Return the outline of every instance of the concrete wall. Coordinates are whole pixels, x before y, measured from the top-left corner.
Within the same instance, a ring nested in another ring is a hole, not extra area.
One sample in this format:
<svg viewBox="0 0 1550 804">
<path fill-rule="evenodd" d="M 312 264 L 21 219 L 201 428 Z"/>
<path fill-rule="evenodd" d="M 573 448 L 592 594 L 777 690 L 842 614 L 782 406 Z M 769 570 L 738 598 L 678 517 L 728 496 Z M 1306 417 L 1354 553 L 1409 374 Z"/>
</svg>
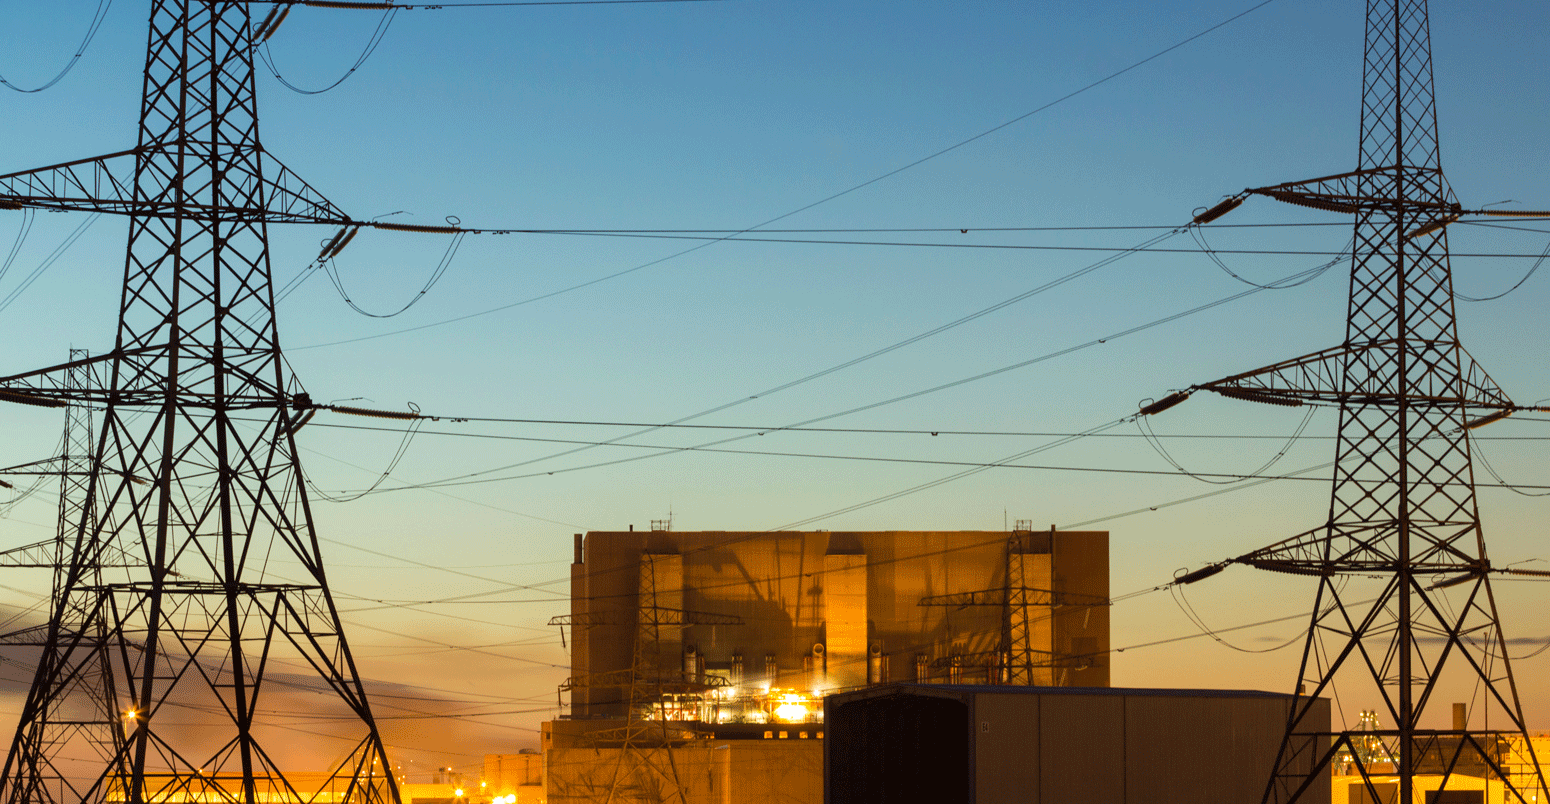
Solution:
<svg viewBox="0 0 1550 804">
<path fill-rule="evenodd" d="M 684 741 L 670 748 L 588 747 L 575 738 L 576 729 L 564 730 L 564 722 L 544 725 L 547 732 L 551 726 L 562 726 L 562 735 L 548 739 L 546 797 L 547 804 L 594 804 L 608 799 L 617 804 L 662 804 L 679 801 L 680 793 L 685 804 L 821 804 L 823 797 L 823 748 L 817 731 L 807 731 L 808 738 L 733 740 L 701 739 Z"/>
</svg>

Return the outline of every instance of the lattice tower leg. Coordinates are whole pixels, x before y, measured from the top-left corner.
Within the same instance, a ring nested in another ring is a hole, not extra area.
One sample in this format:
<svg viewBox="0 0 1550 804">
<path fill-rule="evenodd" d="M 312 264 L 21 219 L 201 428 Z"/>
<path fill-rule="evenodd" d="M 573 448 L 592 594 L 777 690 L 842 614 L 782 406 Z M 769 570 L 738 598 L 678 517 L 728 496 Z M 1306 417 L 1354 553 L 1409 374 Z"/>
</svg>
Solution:
<svg viewBox="0 0 1550 804">
<path fill-rule="evenodd" d="M 1264 800 L 1283 802 L 1310 796 L 1336 758 L 1350 753 L 1363 785 L 1376 795 L 1372 777 L 1383 769 L 1366 767 L 1357 745 L 1374 734 L 1390 742 L 1398 759 L 1399 801 L 1415 801 L 1416 775 L 1427 771 L 1448 779 L 1470 766 L 1504 783 L 1507 802 L 1544 801 L 1546 786 L 1536 764 L 1528 775 L 1509 779 L 1507 747 L 1514 742 L 1533 757 L 1486 569 L 1489 565 L 1477 507 L 1464 407 L 1453 400 L 1464 399 L 1467 365 L 1456 333 L 1446 231 L 1410 236 L 1454 199 L 1440 170 L 1426 0 L 1369 0 L 1367 14 L 1360 169 L 1355 188 L 1363 207 L 1357 214 L 1346 344 L 1368 347 L 1347 351 L 1340 371 L 1343 391 L 1329 522 L 1285 556 L 1264 556 L 1321 577 L 1297 685 L 1299 692 Z M 1309 727 L 1315 696 L 1375 694 L 1382 720 L 1394 727 L 1368 734 L 1337 726 L 1328 734 Z M 1438 728 L 1434 696 L 1479 685 L 1491 728 Z M 1366 684 L 1334 686 L 1342 668 Z M 1444 590 L 1432 585 L 1438 577 L 1468 581 Z"/>
<path fill-rule="evenodd" d="M 275 664 L 307 675 L 318 693 L 312 712 L 336 713 L 356 726 L 327 786 L 335 802 L 395 802 L 399 793 L 328 588 L 292 433 L 293 411 L 276 328 L 265 215 L 271 200 L 259 142 L 248 3 L 231 0 L 152 0 L 123 296 L 108 384 L 114 398 L 104 412 L 86 489 L 98 516 L 77 528 L 45 649 L 0 780 L 2 804 L 54 802 L 37 780 L 62 775 L 70 779 L 59 802 L 223 801 L 254 804 L 311 798 L 288 782 L 273 751 L 296 742 L 281 718 L 259 715 Z M 112 757 L 62 773 L 55 758 L 86 755 L 67 713 L 94 707 L 126 715 L 127 733 Z M 113 668 L 100 700 L 81 706 L 78 683 L 106 663 Z M 104 554 L 121 552 L 138 560 L 98 579 Z M 64 611 L 81 618 L 82 633 L 101 633 L 101 641 L 70 636 Z M 212 721 L 199 731 L 178 726 L 192 708 Z M 283 565 L 294 580 L 280 580 L 272 567 Z"/>
</svg>

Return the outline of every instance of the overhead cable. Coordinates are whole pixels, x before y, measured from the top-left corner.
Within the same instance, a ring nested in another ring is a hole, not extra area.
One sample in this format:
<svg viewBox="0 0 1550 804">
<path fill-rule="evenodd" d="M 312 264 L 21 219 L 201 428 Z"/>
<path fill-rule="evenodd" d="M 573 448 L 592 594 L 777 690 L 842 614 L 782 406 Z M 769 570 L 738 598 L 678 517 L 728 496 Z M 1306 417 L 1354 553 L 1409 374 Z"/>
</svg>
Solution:
<svg viewBox="0 0 1550 804">
<path fill-rule="evenodd" d="M 4 311 L 9 306 L 44 273 L 55 264 L 72 245 L 101 217 L 103 213 L 90 213 L 66 238 L 54 251 L 15 288 L 0 301 L 0 311 Z"/>
<path fill-rule="evenodd" d="M 113 1 L 111 0 L 100 0 L 89 24 L 85 35 L 73 54 L 62 69 L 53 77 L 40 86 L 30 89 L 20 87 L 0 74 L 0 84 L 14 91 L 29 94 L 41 92 L 53 87 L 72 71 L 82 58 L 97 34 Z"/>
<path fill-rule="evenodd" d="M 0 279 L 4 278 L 16 259 L 23 245 L 35 219 L 35 208 L 25 208 L 16 238 L 4 261 L 0 263 Z"/>
<path fill-rule="evenodd" d="M 334 260 L 360 229 L 342 229 L 326 249 L 326 256 L 321 257 L 322 266 L 341 298 L 352 310 L 364 316 L 381 319 L 394 317 L 405 312 L 424 298 L 446 273 L 459 249 L 467 233 L 459 232 L 453 236 L 439 262 L 431 272 L 422 288 L 401 307 L 389 313 L 375 313 L 362 308 L 349 296 Z"/>
<path fill-rule="evenodd" d="M 282 76 L 276 65 L 268 40 L 273 34 L 290 9 L 286 8 L 279 19 L 262 26 L 263 30 L 255 35 L 256 46 L 254 50 L 271 73 L 283 86 L 299 94 L 314 95 L 325 93 L 339 86 L 356 72 L 373 54 L 380 45 L 400 8 L 394 5 L 360 3 L 347 5 L 353 8 L 369 8 L 384 11 L 367 43 L 352 65 L 336 81 L 317 89 L 307 89 L 297 86 Z M 326 5 L 318 2 L 300 2 L 304 5 Z"/>
<path fill-rule="evenodd" d="M 688 422 L 782 392 L 879 357 L 950 330 L 1054 288 L 1111 264 L 1136 250 L 1112 255 L 1014 296 L 934 328 L 849 360 L 752 394 L 673 420 L 672 424 Z M 499 472 L 570 455 L 595 448 L 589 445 L 488 470 L 445 478 L 425 485 L 461 485 L 457 481 L 495 472 Z M 620 436 L 605 443 L 613 443 L 653 432 L 656 428 L 650 427 Z M 1180 228 L 1148 239 L 1142 245 L 1154 244 L 1179 233 Z"/>
<path fill-rule="evenodd" d="M 1136 415 L 1135 421 L 1139 430 L 1147 442 L 1164 460 L 1175 468 L 1178 472 L 1203 482 L 1221 485 L 1237 482 L 1241 479 L 1259 477 L 1282 459 L 1306 430 L 1317 408 L 1309 407 L 1298 426 L 1279 451 L 1257 469 L 1245 475 L 1232 475 L 1228 476 L 1212 473 L 1199 473 L 1189 470 L 1176 460 L 1153 432 L 1148 415 Z"/>
<path fill-rule="evenodd" d="M 741 234 L 751 232 L 837 199 L 892 177 L 947 154 L 1061 104 L 1189 44 L 1270 4 L 1276 0 L 1263 0 L 1251 7 L 1108 75 L 1004 122 L 897 168 L 737 232 Z M 554 291 L 481 311 L 405 329 L 337 341 L 292 347 L 291 351 L 339 345 L 395 335 L 444 325 L 495 313 L 565 294 L 620 277 L 672 260 L 722 241 L 712 240 L 689 248 L 616 272 Z"/>
<path fill-rule="evenodd" d="M 1515 283 L 1500 293 L 1492 295 L 1477 297 L 1471 296 L 1454 291 L 1454 297 L 1469 302 L 1480 302 L 1500 299 L 1517 290 L 1535 274 L 1550 256 L 1550 244 L 1547 244 L 1528 271 Z"/>
<path fill-rule="evenodd" d="M 1017 363 L 906 394 L 798 422 L 788 426 L 797 428 L 912 399 L 994 376 L 1096 346 L 1226 304 L 1260 292 L 1261 288 L 1256 287 L 1107 336 L 1045 354 Z M 428 489 L 432 490 L 442 485 L 472 485 L 464 480 L 516 468 L 549 459 L 566 456 L 583 450 L 612 444 L 666 427 L 683 423 L 752 400 L 760 395 L 756 395 L 728 403 L 663 425 L 652 425 L 617 438 L 521 462 L 423 484 L 413 484 L 379 489 L 372 493 Z M 623 464 L 682 452 L 684 447 L 571 467 L 561 470 L 566 473 Z M 476 481 L 480 483 L 553 475 L 548 469 Z M 760 433 L 747 433 L 700 444 L 695 448 L 711 448 L 753 437 Z M 1307 275 L 1323 269 L 1316 267 L 1284 278 L 1281 282 L 1297 282 Z M 761 432 L 777 432 L 786 428 L 772 428 Z M 814 379 L 825 372 L 807 376 Z M 803 380 L 799 380 L 782 387 L 789 387 Z"/>
</svg>

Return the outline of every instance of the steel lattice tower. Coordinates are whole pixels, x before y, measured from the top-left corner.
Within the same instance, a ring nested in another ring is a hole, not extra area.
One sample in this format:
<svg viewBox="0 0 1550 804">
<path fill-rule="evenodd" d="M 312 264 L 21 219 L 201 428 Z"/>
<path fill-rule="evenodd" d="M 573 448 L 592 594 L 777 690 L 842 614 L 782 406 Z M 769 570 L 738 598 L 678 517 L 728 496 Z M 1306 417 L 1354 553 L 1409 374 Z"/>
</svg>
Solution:
<svg viewBox="0 0 1550 804">
<path fill-rule="evenodd" d="M 640 557 L 631 664 L 627 669 L 571 677 L 561 684 L 558 692 L 607 691 L 621 694 L 622 726 L 589 730 L 580 741 L 584 746 L 617 751 L 611 771 L 588 778 L 574 788 L 554 787 L 549 794 L 554 801 L 655 804 L 689 801 L 694 786 L 680 774 L 674 751 L 705 736 L 697 714 L 706 700 L 718 700 L 718 692 L 729 687 L 726 679 L 675 666 L 682 658 L 664 655 L 664 630 L 690 625 L 744 625 L 740 617 L 665 606 L 664 602 L 681 603 L 681 595 L 674 595 L 658 572 L 678 555 L 643 552 Z M 599 618 L 553 617 L 549 624 L 574 627 L 578 636 L 583 629 L 605 622 Z"/>
<path fill-rule="evenodd" d="M 989 683 L 1013 686 L 1068 686 L 1072 684 L 1072 671 L 1081 668 L 1091 657 L 1056 651 L 1049 632 L 1056 612 L 1063 608 L 1108 605 L 1108 599 L 1049 588 L 1055 585 L 1048 569 L 1041 575 L 1036 569 L 1031 520 L 1019 520 L 1007 537 L 1003 585 L 999 588 L 930 596 L 921 599 L 918 605 L 957 608 L 976 606 L 995 607 L 1002 611 L 999 643 L 994 650 L 942 657 L 935 662 L 958 668 L 972 661 L 989 661 Z M 1054 541 L 1056 529 L 1052 526 L 1049 532 L 1050 544 Z"/>
<path fill-rule="evenodd" d="M 97 802 L 271 802 L 311 800 L 315 790 L 298 790 L 284 777 L 271 750 L 287 733 L 265 707 L 281 670 L 313 678 L 318 712 L 337 712 L 352 725 L 349 747 L 323 787 L 332 802 L 398 802 L 398 791 L 326 581 L 293 436 L 298 416 L 312 406 L 283 366 L 274 310 L 267 226 L 275 222 L 351 224 L 351 220 L 263 151 L 259 138 L 249 3 L 232 0 L 152 0 L 138 146 L 126 152 L 0 177 L 0 207 L 98 211 L 128 215 L 130 227 L 116 343 L 106 355 L 0 379 L 0 399 L 38 404 L 92 403 L 104 406 L 83 498 L 94 502 L 73 526 L 44 650 L 0 780 L 2 804 Z M 77 721 L 99 708 L 124 728 L 122 738 L 104 743 L 82 733 Z M 46 378 L 89 365 L 101 370 L 107 381 L 101 390 L 63 389 Z M 79 681 L 106 664 L 112 671 L 91 701 Z M 196 730 L 178 727 L 177 713 L 201 709 L 213 722 Z M 297 578 L 276 576 L 276 561 Z"/>
<path fill-rule="evenodd" d="M 1416 775 L 1438 775 L 1442 789 L 1459 789 L 1463 772 L 1501 782 L 1509 801 L 1545 800 L 1545 783 L 1532 754 L 1488 575 L 1502 571 L 1489 564 L 1475 497 L 1469 429 L 1519 410 L 1462 348 L 1458 341 L 1446 227 L 1463 213 L 1441 171 L 1426 0 L 1367 0 L 1359 169 L 1349 173 L 1245 191 L 1308 207 L 1355 215 L 1346 341 L 1337 347 L 1182 391 L 1142 409 L 1145 414 L 1160 412 L 1196 390 L 1281 405 L 1325 404 L 1340 410 L 1329 522 L 1304 534 L 1178 579 L 1193 583 L 1232 562 L 1320 579 L 1289 724 L 1264 800 L 1280 802 L 1312 797 L 1334 761 L 1350 761 L 1373 800 L 1381 800 L 1372 776 L 1397 772 L 1400 802 L 1417 801 Z M 1330 696 L 1343 668 L 1376 695 L 1387 730 L 1320 732 L 1310 724 L 1318 696 Z M 1469 720 L 1490 726 L 1437 728 L 1438 693 L 1480 689 L 1485 710 Z M 1359 744 L 1376 736 L 1388 744 L 1398 765 L 1392 771 L 1370 767 Z M 1242 201 L 1241 194 L 1196 218 L 1205 224 Z"/>
</svg>

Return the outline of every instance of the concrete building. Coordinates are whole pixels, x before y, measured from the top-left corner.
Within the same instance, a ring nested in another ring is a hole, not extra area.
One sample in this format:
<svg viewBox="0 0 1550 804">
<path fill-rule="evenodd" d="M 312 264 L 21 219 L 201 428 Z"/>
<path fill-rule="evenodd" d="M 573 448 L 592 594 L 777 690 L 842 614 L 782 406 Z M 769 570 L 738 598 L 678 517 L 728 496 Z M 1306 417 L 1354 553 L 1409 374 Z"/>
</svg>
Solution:
<svg viewBox="0 0 1550 804">
<path fill-rule="evenodd" d="M 679 532 L 663 531 L 578 533 L 572 572 L 572 677 L 583 678 L 628 671 L 636 661 L 645 584 L 654 585 L 654 607 L 688 614 L 660 625 L 650 661 L 733 690 L 731 699 L 765 694 L 770 689 L 794 691 L 805 698 L 831 691 L 887 682 L 1002 683 L 1008 680 L 1008 630 L 1026 628 L 1032 684 L 1106 687 L 1109 682 L 1108 544 L 1106 532 L 1026 532 L 1009 554 L 1008 532 Z M 572 718 L 620 717 L 626 707 L 623 690 L 582 685 L 572 692 Z M 1009 564 L 1022 571 L 1027 606 L 1008 612 Z M 756 711 L 739 709 L 724 719 L 758 720 Z"/>
<path fill-rule="evenodd" d="M 895 682 L 1108 686 L 1109 680 L 1108 533 L 1036 531 L 1021 527 L 1013 532 L 676 532 L 665 530 L 590 533 L 576 538 L 570 615 L 560 619 L 572 649 L 572 676 L 561 689 L 571 695 L 571 719 L 544 724 L 547 804 L 612 800 L 621 804 L 673 800 L 722 804 L 823 801 L 823 695 Z"/>
<path fill-rule="evenodd" d="M 1280 747 L 1293 696 L 1249 691 L 888 685 L 826 698 L 825 799 L 826 804 L 1117 804 L 1211 804 L 1260 801 Z M 1310 730 L 1328 732 L 1329 703 L 1320 699 Z M 1329 804 L 1328 784 L 1320 784 L 1306 802 Z"/>
</svg>

